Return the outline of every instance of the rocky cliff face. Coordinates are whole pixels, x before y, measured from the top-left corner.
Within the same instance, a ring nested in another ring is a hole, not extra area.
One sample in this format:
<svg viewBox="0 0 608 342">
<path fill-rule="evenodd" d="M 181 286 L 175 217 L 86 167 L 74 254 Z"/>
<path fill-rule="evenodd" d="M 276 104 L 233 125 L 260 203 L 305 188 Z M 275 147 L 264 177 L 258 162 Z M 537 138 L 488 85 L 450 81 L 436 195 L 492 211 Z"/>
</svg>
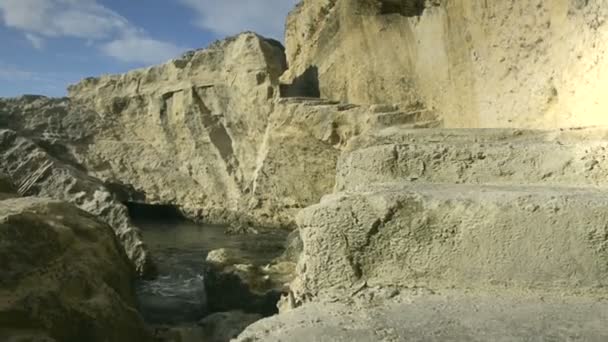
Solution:
<svg viewBox="0 0 608 342">
<path fill-rule="evenodd" d="M 576 1 L 557 0 L 547 1 L 518 0 L 510 1 L 405 0 L 401 1 L 385 0 L 304 0 L 290 15 L 287 22 L 286 49 L 290 68 L 283 77 L 284 83 L 301 82 L 313 76 L 321 96 L 353 103 L 395 103 L 419 99 L 442 114 L 446 127 L 518 127 L 541 128 L 580 126 L 606 124 L 608 119 L 604 113 L 608 105 L 602 90 L 608 86 L 608 60 L 604 57 L 608 50 L 606 22 L 608 11 L 602 0 Z"/>
<path fill-rule="evenodd" d="M 71 87 L 69 99 L 51 99 L 31 97 L 0 101 L 0 126 L 8 127 L 43 144 L 48 152 L 70 164 L 77 165 L 90 175 L 108 184 L 127 185 L 135 190 L 133 200 L 154 204 L 166 204 L 178 206 L 187 216 L 212 222 L 239 222 L 272 226 L 292 224 L 297 210 L 315 203 L 333 189 L 336 163 L 340 152 L 352 137 L 390 126 L 425 127 L 440 125 L 434 112 L 415 101 L 398 105 L 356 106 L 316 98 L 298 97 L 280 98 L 279 76 L 286 68 L 282 46 L 249 32 L 214 44 L 206 49 L 192 52 L 166 64 L 125 74 L 85 80 Z M 287 91 L 292 95 L 305 94 L 306 90 L 290 87 Z"/>
<path fill-rule="evenodd" d="M 92 174 L 102 179 L 115 179 L 131 185 L 144 194 L 147 202 L 174 204 L 194 213 L 202 207 L 205 216 L 223 216 L 226 212 L 237 211 L 241 194 L 250 192 L 257 164 L 257 153 L 274 107 L 274 100 L 278 95 L 278 77 L 286 67 L 281 45 L 250 33 L 231 38 L 215 44 L 204 50 L 194 51 L 163 65 L 120 75 L 86 80 L 69 88 L 71 101 L 95 110 L 105 128 L 91 132 L 94 136 L 81 160 Z"/>
</svg>

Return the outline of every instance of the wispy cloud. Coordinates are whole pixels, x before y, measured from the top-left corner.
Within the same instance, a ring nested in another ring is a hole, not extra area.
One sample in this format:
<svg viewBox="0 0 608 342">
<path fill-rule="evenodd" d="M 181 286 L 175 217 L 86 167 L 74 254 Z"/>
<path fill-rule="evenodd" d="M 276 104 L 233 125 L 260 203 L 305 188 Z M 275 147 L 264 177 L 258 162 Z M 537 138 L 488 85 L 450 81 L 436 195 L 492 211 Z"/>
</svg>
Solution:
<svg viewBox="0 0 608 342">
<path fill-rule="evenodd" d="M 45 44 L 44 39 L 34 34 L 30 33 L 26 33 L 25 36 L 27 40 L 31 43 L 33 47 L 39 50 L 43 49 Z"/>
<path fill-rule="evenodd" d="M 128 29 L 130 25 L 126 19 L 109 9 L 97 3 L 93 0 L 1 0 L 0 9 L 4 23 L 9 27 L 47 37 L 72 37 L 90 39 L 99 39 L 106 38 L 115 33 Z"/>
<path fill-rule="evenodd" d="M 282 40 L 284 32 L 285 19 L 288 13 L 295 5 L 300 0 L 224 0 L 220 1 L 214 0 L 179 0 L 182 4 L 195 11 L 196 17 L 194 24 L 199 27 L 223 35 L 232 35 L 247 30 L 251 30 L 266 36 Z"/>
<path fill-rule="evenodd" d="M 178 55 L 182 49 L 172 44 L 134 35 L 114 40 L 101 46 L 101 50 L 107 55 L 125 62 L 141 62 L 151 64 L 161 61 L 167 60 Z"/>
<path fill-rule="evenodd" d="M 101 44 L 100 50 L 107 55 L 123 61 L 142 63 L 156 63 L 178 54 L 181 49 L 173 44 L 153 39 L 146 34 L 144 30 L 135 26 L 122 16 L 94 0 L 0 0 L 0 20 L 7 26 L 22 31 L 26 39 L 37 49 L 43 48 L 45 44 L 45 39 L 67 37 L 83 39 L 88 44 L 94 45 Z M 124 51 L 119 51 L 119 47 L 140 48 L 129 55 Z"/>
</svg>

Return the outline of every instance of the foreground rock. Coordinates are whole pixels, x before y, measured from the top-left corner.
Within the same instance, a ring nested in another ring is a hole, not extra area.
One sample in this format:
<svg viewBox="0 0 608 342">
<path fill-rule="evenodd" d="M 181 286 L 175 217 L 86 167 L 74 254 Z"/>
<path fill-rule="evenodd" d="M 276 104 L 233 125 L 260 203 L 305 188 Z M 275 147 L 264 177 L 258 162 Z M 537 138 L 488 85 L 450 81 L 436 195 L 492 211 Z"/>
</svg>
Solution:
<svg viewBox="0 0 608 342">
<path fill-rule="evenodd" d="M 303 255 L 300 259 L 298 280 L 294 287 L 303 294 L 316 294 L 320 290 L 341 285 L 349 285 L 365 279 L 368 284 L 422 286 L 434 288 L 482 288 L 492 286 L 577 289 L 608 286 L 607 214 L 604 209 L 608 204 L 608 194 L 599 190 L 570 188 L 494 186 L 389 184 L 370 186 L 355 193 L 338 194 L 326 197 L 320 204 L 305 209 L 299 217 L 300 230 L 304 245 Z"/>
<path fill-rule="evenodd" d="M 148 275 L 153 273 L 154 269 L 141 238 L 139 230 L 131 224 L 127 208 L 118 200 L 102 182 L 87 175 L 85 170 L 80 169 L 66 161 L 57 158 L 50 154 L 48 150 L 30 140 L 20 136 L 13 131 L 0 129 L 0 171 L 9 176 L 12 183 L 18 186 L 17 191 L 21 195 L 48 197 L 69 202 L 96 216 L 111 226 L 114 230 L 133 264 L 140 275 Z"/>
<path fill-rule="evenodd" d="M 572 297 L 537 295 L 530 293 L 506 294 L 502 293 L 468 294 L 453 292 L 434 294 L 427 291 L 406 290 L 389 300 L 373 291 L 362 291 L 354 301 L 346 302 L 339 300 L 328 301 L 320 300 L 280 315 L 262 320 L 248 327 L 235 341 L 241 342 L 274 341 L 306 342 L 311 341 L 325 342 L 414 341 L 455 341 L 459 342 L 478 341 L 587 341 L 600 342 L 608 339 L 608 328 L 605 323 L 608 318 L 608 301 L 594 297 Z M 410 292 L 420 292 L 412 296 Z"/>
<path fill-rule="evenodd" d="M 475 1 L 441 0 L 389 0 L 367 1 L 335 0 L 305 0 L 291 13 L 287 21 L 286 46 L 289 69 L 283 77 L 284 83 L 294 83 L 312 89 L 312 93 L 331 99 L 357 104 L 410 102 L 412 98 L 419 99 L 442 114 L 446 127 L 522 127 L 539 128 L 580 126 L 608 124 L 605 114 L 608 103 L 603 91 L 608 85 L 608 59 L 601 57 L 608 49 L 608 8 L 603 0 L 566 1 L 554 0 L 538 2 L 533 0 L 495 1 L 481 4 Z"/>
<path fill-rule="evenodd" d="M 141 318 L 135 309 L 135 299 L 132 285 L 135 275 L 128 260 L 110 227 L 98 221 L 91 215 L 63 202 L 28 197 L 0 201 L 0 263 L 2 267 L 0 274 L 0 340 L 5 341 L 117 341 L 146 341 L 147 336 Z"/>
</svg>

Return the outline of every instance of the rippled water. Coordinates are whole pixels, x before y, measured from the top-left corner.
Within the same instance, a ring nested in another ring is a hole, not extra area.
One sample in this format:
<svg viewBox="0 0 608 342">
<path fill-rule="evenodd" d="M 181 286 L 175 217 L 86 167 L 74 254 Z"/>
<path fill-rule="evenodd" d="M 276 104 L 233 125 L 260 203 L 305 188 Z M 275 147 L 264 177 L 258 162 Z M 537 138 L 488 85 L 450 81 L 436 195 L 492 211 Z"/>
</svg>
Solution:
<svg viewBox="0 0 608 342">
<path fill-rule="evenodd" d="M 203 275 L 204 261 L 209 251 L 220 248 L 226 248 L 249 263 L 257 265 L 265 265 L 282 252 L 282 246 L 286 233 L 278 231 L 271 233 L 252 235 L 224 235 L 224 227 L 198 224 L 186 221 L 168 220 L 135 220 L 135 224 L 142 229 L 144 240 L 148 246 L 158 267 L 159 278 L 149 281 L 140 281 L 137 290 L 141 310 L 144 317 L 148 322 L 158 324 L 173 324 L 198 321 L 207 314 L 205 307 L 206 299 Z"/>
</svg>

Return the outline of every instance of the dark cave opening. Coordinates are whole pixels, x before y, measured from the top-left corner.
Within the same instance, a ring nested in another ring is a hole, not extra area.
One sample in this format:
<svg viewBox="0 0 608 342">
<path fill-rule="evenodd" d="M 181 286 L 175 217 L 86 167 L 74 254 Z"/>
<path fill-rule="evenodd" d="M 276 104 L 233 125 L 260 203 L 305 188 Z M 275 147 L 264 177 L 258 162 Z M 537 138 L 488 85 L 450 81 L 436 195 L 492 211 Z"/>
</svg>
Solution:
<svg viewBox="0 0 608 342">
<path fill-rule="evenodd" d="M 165 221 L 163 222 L 172 221 L 185 221 L 186 219 L 179 208 L 173 205 L 161 204 L 149 204 L 138 202 L 125 202 L 126 207 L 128 208 L 129 216 L 135 221 Z"/>
<path fill-rule="evenodd" d="M 425 6 L 425 0 L 380 0 L 380 14 L 386 15 L 389 14 L 399 14 L 403 16 L 409 17 L 420 16 L 424 12 Z"/>
</svg>

